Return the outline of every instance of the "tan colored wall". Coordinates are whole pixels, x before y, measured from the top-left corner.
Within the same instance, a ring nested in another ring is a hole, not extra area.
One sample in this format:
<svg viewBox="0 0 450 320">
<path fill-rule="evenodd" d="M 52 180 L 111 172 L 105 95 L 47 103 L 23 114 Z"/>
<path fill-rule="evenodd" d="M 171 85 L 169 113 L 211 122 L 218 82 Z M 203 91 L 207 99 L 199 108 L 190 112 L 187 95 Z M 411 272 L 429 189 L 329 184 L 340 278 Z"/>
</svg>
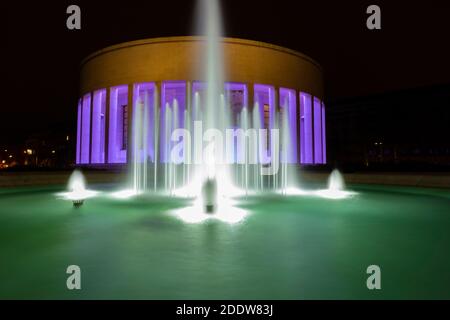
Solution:
<svg viewBox="0 0 450 320">
<path fill-rule="evenodd" d="M 134 41 L 106 48 L 91 55 L 82 62 L 81 77 L 81 94 L 117 85 L 149 81 L 180 80 L 190 81 L 197 80 L 203 80 L 201 69 L 204 63 L 202 54 L 205 43 L 201 37 L 171 37 Z M 229 38 L 223 38 L 223 52 L 226 73 L 225 80 L 235 82 L 268 84 L 277 87 L 285 87 L 307 92 L 323 100 L 323 81 L 321 67 L 312 59 L 300 53 L 284 48 L 260 42 Z"/>
</svg>

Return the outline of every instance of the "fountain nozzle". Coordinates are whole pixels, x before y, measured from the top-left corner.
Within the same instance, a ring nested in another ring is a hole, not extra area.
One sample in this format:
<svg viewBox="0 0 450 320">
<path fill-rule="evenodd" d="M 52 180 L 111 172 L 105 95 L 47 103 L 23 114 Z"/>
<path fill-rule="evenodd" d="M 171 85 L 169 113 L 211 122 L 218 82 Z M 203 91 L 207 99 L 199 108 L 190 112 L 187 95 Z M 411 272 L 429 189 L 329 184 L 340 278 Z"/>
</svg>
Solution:
<svg viewBox="0 0 450 320">
<path fill-rule="evenodd" d="M 76 208 L 78 208 L 82 206 L 84 202 L 84 199 L 75 199 L 71 202 L 73 202 L 73 206 Z"/>
<path fill-rule="evenodd" d="M 202 191 L 203 205 L 206 213 L 213 213 L 216 211 L 217 207 L 217 183 L 215 178 L 211 179 L 212 178 L 208 178 L 204 183 L 202 187 Z"/>
</svg>

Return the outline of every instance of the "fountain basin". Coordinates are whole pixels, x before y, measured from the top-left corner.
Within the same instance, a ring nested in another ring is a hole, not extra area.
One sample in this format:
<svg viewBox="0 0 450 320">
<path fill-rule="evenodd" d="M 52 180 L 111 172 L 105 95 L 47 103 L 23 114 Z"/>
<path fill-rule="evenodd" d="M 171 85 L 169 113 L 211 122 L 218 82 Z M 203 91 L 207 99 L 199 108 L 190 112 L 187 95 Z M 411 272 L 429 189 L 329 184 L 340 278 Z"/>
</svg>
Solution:
<svg viewBox="0 0 450 320">
<path fill-rule="evenodd" d="M 450 293 L 446 280 L 450 275 L 450 258 L 447 253 L 450 245 L 450 198 L 447 190 L 363 185 L 349 185 L 350 189 L 359 192 L 357 196 L 338 200 L 321 198 L 312 194 L 296 196 L 268 194 L 238 198 L 233 205 L 249 212 L 244 220 L 234 225 L 217 219 L 208 219 L 201 223 L 186 223 L 171 212 L 193 205 L 191 199 L 157 196 L 120 199 L 111 198 L 106 189 L 77 210 L 83 214 L 75 214 L 71 204 L 55 196 L 55 191 L 41 188 L 16 189 L 14 193 L 0 193 L 0 260 L 4 266 L 0 270 L 0 298 L 41 299 L 49 298 L 68 299 L 92 298 L 111 299 L 226 299 L 232 296 L 237 299 L 370 299 L 374 298 L 401 299 L 450 299 Z M 65 288 L 66 269 L 69 264 L 81 265 L 84 289 L 75 293 Z M 375 294 L 365 288 L 366 269 L 369 264 L 378 264 L 382 271 L 383 289 Z"/>
</svg>

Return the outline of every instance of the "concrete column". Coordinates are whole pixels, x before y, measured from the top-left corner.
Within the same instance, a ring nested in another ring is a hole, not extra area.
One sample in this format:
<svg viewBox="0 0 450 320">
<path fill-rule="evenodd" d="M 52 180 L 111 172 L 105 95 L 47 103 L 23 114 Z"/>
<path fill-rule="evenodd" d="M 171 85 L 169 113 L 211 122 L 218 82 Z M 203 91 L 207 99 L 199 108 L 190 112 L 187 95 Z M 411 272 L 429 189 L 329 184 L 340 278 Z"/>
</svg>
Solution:
<svg viewBox="0 0 450 320">
<path fill-rule="evenodd" d="M 312 153 L 311 157 L 312 159 L 312 163 L 310 164 L 314 165 L 315 163 L 315 135 L 314 116 L 314 96 L 315 95 L 311 94 L 311 129 L 312 139 L 311 144 L 312 148 L 311 149 Z"/>
<path fill-rule="evenodd" d="M 134 107 L 133 104 L 133 94 L 134 88 L 133 84 L 128 84 L 128 106 L 127 104 L 128 112 L 127 110 L 128 116 L 127 141 L 127 164 L 131 164 L 132 162 L 132 150 L 133 136 L 132 131 Z"/>
<path fill-rule="evenodd" d="M 92 157 L 93 133 L 92 131 L 93 127 L 93 104 L 94 106 L 93 100 L 94 96 L 93 92 L 91 92 L 89 93 L 90 99 L 90 123 L 89 121 L 90 129 L 90 134 L 89 141 L 90 139 L 89 148 L 89 164 L 93 163 L 92 162 Z"/>
<path fill-rule="evenodd" d="M 326 110 L 325 105 L 322 101 L 322 106 L 321 104 L 322 110 L 321 109 L 322 119 L 322 149 L 323 147 L 322 156 L 323 164 L 327 164 L 327 154 L 326 149 L 327 145 L 326 140 L 326 131 L 327 133 L 326 126 Z"/>
<path fill-rule="evenodd" d="M 186 81 L 186 96 L 185 100 L 186 104 L 187 120 L 190 122 L 188 123 L 184 123 L 184 128 L 190 130 L 191 130 L 192 118 L 192 82 L 190 81 Z M 191 161 L 192 159 L 186 157 L 187 161 Z M 192 156 L 192 152 L 191 154 L 188 154 L 188 156 Z M 190 142 L 192 143 L 192 139 Z"/>
<path fill-rule="evenodd" d="M 296 99 L 298 102 L 295 107 L 296 109 L 296 135 L 297 139 L 296 143 L 297 151 L 297 163 L 300 164 L 301 162 L 301 139 L 300 135 L 301 131 L 300 129 L 301 123 L 301 92 L 299 91 L 295 91 Z"/>
<path fill-rule="evenodd" d="M 109 139 L 110 111 L 110 88 L 106 88 L 105 107 L 105 146 L 104 150 L 105 154 L 105 159 L 104 163 L 107 164 L 109 163 Z"/>
<path fill-rule="evenodd" d="M 278 113 L 280 108 L 279 99 L 279 88 L 275 86 L 274 85 L 273 98 L 273 104 L 274 102 L 273 110 L 274 114 L 272 116 L 273 119 L 272 128 L 280 124 L 275 122 L 280 119 L 277 119 L 277 111 Z"/>
<path fill-rule="evenodd" d="M 273 157 L 278 156 L 278 160 L 279 160 L 281 164 L 282 156 L 282 147 L 286 147 L 282 145 L 282 131 L 280 125 L 280 116 L 279 111 L 280 107 L 279 100 L 279 88 L 275 86 L 273 86 L 273 99 L 272 103 L 274 104 L 272 109 L 273 111 L 272 119 L 272 123 L 269 126 L 268 134 L 269 136 L 269 143 L 268 147 L 270 151 L 271 157 L 273 163 Z M 271 131 L 269 130 L 277 128 L 278 128 L 278 155 L 274 154 L 275 150 L 272 150 L 272 146 Z M 276 179 L 278 179 L 274 177 L 270 178 Z M 286 112 L 286 110 L 283 111 Z"/>
<path fill-rule="evenodd" d="M 78 161 L 77 165 L 81 165 L 81 161 L 82 157 L 81 158 L 82 148 L 82 131 L 83 107 L 83 96 L 81 96 L 81 98 L 79 100 L 79 114 L 80 112 L 79 118 L 80 116 L 80 122 L 79 127 L 78 129 L 78 122 L 77 124 L 77 131 L 80 130 L 77 133 L 77 140 L 79 136 L 79 150 L 78 149 L 77 147 L 77 152 L 79 151 L 79 152 L 76 157 L 78 160 Z M 78 121 L 78 117 L 77 120 Z"/>
<path fill-rule="evenodd" d="M 185 98 L 186 104 L 186 109 L 189 114 L 192 112 L 192 84 L 190 81 L 186 81 L 186 100 Z M 185 126 L 186 128 L 186 123 Z"/>
<path fill-rule="evenodd" d="M 157 163 L 161 158 L 160 152 L 161 144 L 161 124 L 162 118 L 161 120 L 162 98 L 162 82 L 160 81 L 155 81 L 155 90 L 154 94 L 156 98 L 155 108 L 156 112 L 155 111 L 156 122 L 157 126 L 155 130 L 155 163 Z"/>
</svg>

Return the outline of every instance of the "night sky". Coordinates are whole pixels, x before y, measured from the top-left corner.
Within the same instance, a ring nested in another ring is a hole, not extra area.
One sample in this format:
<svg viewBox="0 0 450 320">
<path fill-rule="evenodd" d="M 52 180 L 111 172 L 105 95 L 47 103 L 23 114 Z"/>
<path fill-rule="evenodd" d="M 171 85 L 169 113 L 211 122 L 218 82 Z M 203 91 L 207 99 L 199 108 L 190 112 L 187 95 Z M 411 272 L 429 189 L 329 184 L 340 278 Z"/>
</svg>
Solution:
<svg viewBox="0 0 450 320">
<path fill-rule="evenodd" d="M 222 0 L 224 27 L 225 36 L 236 37 L 269 42 L 294 49 L 311 56 L 323 66 L 325 75 L 326 100 L 370 94 L 415 87 L 450 83 L 450 1 L 320 1 L 306 1 L 298 0 L 286 1 Z M 90 53 L 106 46 L 126 41 L 153 37 L 191 35 L 196 34 L 195 13 L 195 1 L 97 1 L 16 1 L 6 4 L 6 47 L 3 47 L 6 86 L 4 103 L 1 110 L 0 125 L 0 142 L 17 142 L 31 133 L 50 127 L 75 127 L 79 79 L 79 65 L 82 59 Z M 382 12 L 382 30 L 371 31 L 366 28 L 366 7 L 371 4 L 380 5 Z M 82 13 L 82 27 L 81 31 L 67 30 L 66 25 L 66 7 L 71 4 L 80 5 Z"/>
</svg>

